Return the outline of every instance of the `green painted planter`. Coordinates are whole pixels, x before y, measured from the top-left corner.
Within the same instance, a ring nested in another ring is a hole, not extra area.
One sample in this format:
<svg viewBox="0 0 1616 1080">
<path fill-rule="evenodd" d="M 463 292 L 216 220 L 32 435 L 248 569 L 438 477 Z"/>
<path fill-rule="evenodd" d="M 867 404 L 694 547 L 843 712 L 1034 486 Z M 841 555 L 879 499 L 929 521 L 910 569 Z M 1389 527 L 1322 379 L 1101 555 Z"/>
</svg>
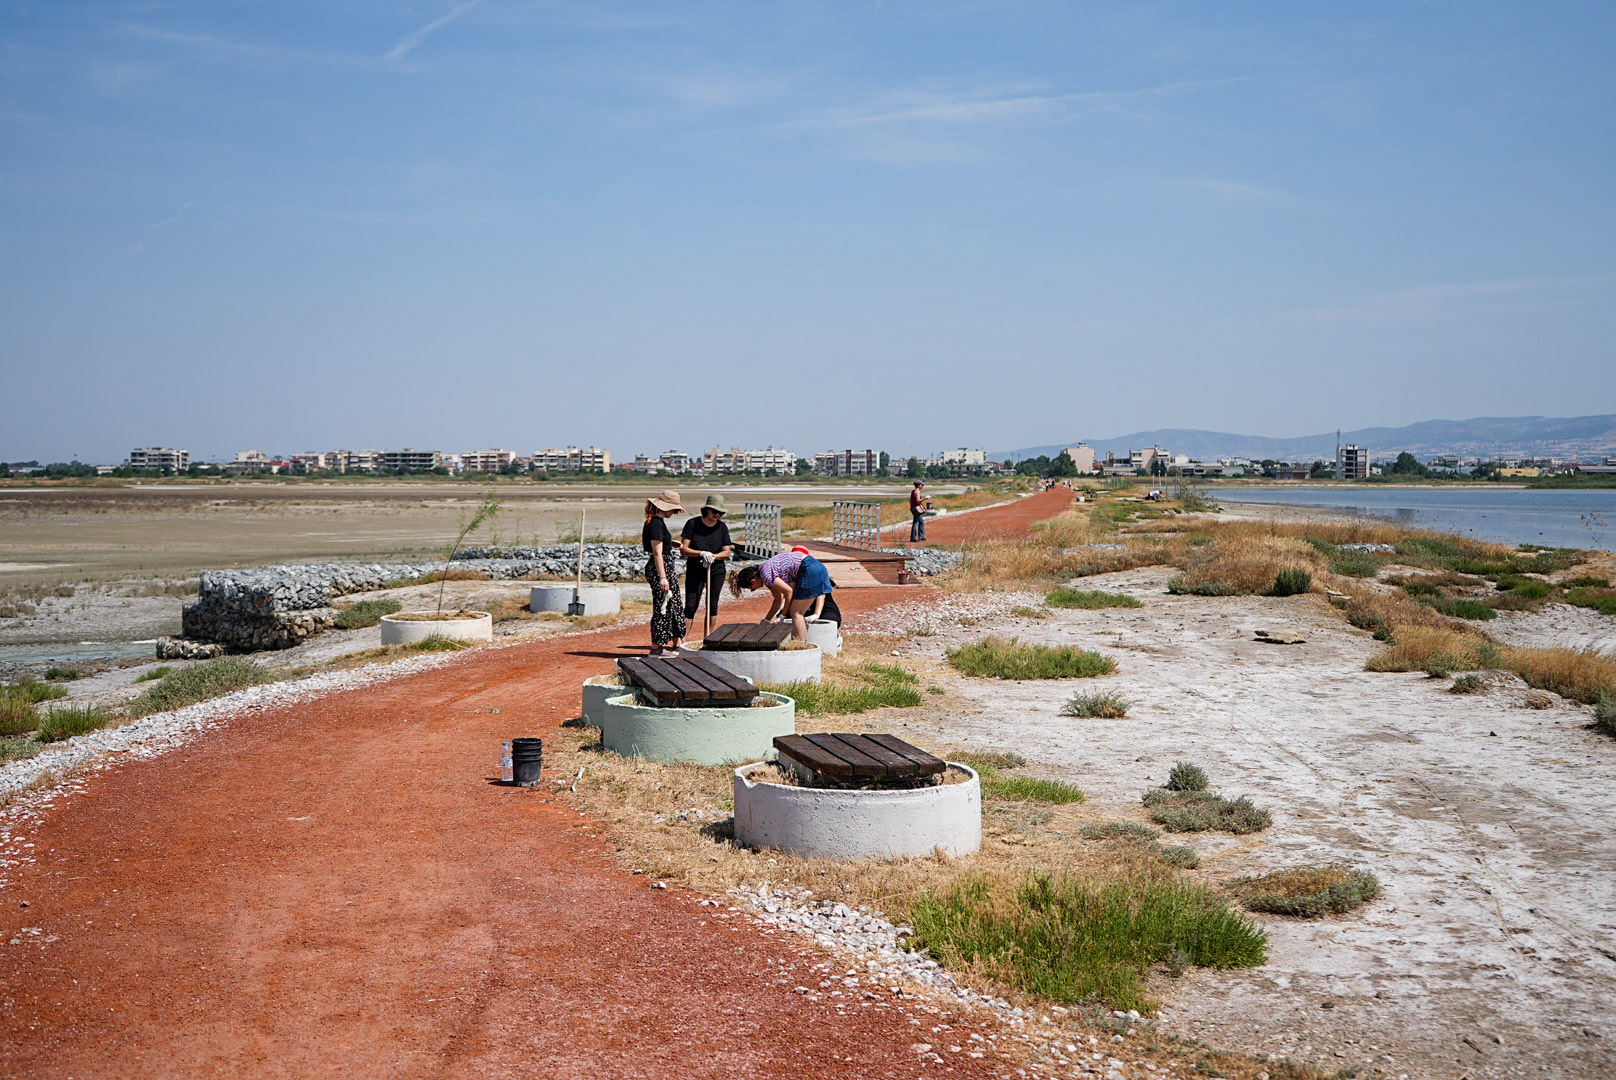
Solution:
<svg viewBox="0 0 1616 1080">
<path fill-rule="evenodd" d="M 773 758 L 773 738 L 795 733 L 795 701 L 782 695 L 763 693 L 758 698 L 774 703 L 763 707 L 721 708 L 660 708 L 643 703 L 636 694 L 631 693 L 606 700 L 600 724 L 603 746 L 621 755 L 668 763 L 716 764 Z"/>
</svg>

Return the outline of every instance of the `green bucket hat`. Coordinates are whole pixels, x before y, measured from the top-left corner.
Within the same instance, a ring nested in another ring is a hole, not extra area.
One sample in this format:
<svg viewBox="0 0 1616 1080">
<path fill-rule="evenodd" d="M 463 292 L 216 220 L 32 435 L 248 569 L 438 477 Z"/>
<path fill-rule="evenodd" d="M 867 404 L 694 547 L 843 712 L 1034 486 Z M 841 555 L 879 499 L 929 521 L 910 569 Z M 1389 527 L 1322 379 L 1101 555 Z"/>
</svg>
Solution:
<svg viewBox="0 0 1616 1080">
<path fill-rule="evenodd" d="M 704 510 L 709 508 L 713 509 L 721 514 L 727 514 L 726 503 L 724 497 L 720 494 L 710 494 L 706 499 L 702 506 Z"/>
</svg>

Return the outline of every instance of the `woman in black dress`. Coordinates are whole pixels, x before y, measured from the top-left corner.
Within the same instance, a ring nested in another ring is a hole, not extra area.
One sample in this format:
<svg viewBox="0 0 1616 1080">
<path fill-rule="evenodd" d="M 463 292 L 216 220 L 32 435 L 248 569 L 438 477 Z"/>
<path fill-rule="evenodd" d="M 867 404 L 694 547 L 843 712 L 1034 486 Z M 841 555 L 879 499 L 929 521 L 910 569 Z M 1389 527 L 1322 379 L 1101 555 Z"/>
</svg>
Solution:
<svg viewBox="0 0 1616 1080">
<path fill-rule="evenodd" d="M 645 509 L 646 517 L 642 532 L 642 546 L 648 555 L 645 577 L 652 590 L 651 639 L 653 657 L 677 657 L 686 632 L 686 622 L 682 608 L 677 599 L 678 581 L 676 560 L 678 549 L 666 524 L 666 518 L 683 511 L 679 495 L 669 489 L 648 500 Z"/>
</svg>

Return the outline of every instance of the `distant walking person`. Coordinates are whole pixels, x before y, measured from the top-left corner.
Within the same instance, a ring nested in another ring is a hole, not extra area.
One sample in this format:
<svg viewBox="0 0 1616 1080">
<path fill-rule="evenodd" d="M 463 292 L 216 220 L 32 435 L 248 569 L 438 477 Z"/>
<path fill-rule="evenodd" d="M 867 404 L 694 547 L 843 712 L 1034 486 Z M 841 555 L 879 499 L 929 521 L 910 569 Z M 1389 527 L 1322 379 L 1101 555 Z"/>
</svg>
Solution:
<svg viewBox="0 0 1616 1080">
<path fill-rule="evenodd" d="M 922 480 L 916 480 L 909 497 L 909 502 L 912 518 L 910 542 L 922 542 L 926 541 L 924 512 L 928 509 L 930 501 L 923 491 L 926 483 Z"/>
<path fill-rule="evenodd" d="M 679 495 L 670 489 L 647 501 L 645 507 L 645 521 L 642 531 L 642 546 L 648 555 L 644 575 L 652 591 L 652 609 L 650 627 L 652 649 L 650 655 L 656 657 L 677 657 L 686 632 L 686 622 L 682 609 L 676 602 L 678 582 L 675 545 L 665 519 L 683 510 Z"/>
<path fill-rule="evenodd" d="M 726 513 L 725 498 L 719 494 L 711 494 L 704 503 L 699 516 L 688 519 L 683 526 L 680 542 L 680 551 L 687 559 L 686 570 L 684 614 L 687 624 L 695 620 L 704 590 L 708 593 L 708 617 L 717 616 L 721 587 L 711 586 L 715 580 L 721 584 L 725 580 L 727 560 L 733 555 L 733 543 L 724 517 Z"/>
</svg>

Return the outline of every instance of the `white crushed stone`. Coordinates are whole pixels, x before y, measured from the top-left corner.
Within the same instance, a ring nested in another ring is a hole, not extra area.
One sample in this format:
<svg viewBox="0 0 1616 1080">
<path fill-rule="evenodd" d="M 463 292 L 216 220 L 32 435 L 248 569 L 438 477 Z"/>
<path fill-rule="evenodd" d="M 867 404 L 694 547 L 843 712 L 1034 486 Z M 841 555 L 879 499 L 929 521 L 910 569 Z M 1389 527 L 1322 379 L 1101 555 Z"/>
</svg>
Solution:
<svg viewBox="0 0 1616 1080">
<path fill-rule="evenodd" d="M 1038 593 L 1015 591 L 1011 592 L 974 594 L 948 594 L 926 601 L 911 601 L 887 605 L 874 612 L 860 616 L 856 628 L 860 633 L 883 634 L 933 634 L 958 627 L 962 620 L 981 620 L 1011 615 L 1016 607 L 1042 607 L 1045 597 Z"/>
</svg>

